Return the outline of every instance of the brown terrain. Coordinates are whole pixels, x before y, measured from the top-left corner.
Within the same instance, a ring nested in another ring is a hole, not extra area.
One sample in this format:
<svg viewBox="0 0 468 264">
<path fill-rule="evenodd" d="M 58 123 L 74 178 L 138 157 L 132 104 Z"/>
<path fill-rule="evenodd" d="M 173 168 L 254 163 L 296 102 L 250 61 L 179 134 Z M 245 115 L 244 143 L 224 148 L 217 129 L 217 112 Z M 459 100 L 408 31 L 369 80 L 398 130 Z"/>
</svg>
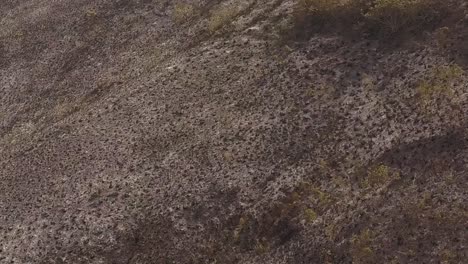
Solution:
<svg viewBox="0 0 468 264">
<path fill-rule="evenodd" d="M 0 263 L 20 264 L 164 264 L 215 263 L 219 264 L 342 263 L 468 263 L 468 5 L 465 0 L 327 0 L 204 0 L 186 1 L 148 0 L 0 0 Z"/>
</svg>

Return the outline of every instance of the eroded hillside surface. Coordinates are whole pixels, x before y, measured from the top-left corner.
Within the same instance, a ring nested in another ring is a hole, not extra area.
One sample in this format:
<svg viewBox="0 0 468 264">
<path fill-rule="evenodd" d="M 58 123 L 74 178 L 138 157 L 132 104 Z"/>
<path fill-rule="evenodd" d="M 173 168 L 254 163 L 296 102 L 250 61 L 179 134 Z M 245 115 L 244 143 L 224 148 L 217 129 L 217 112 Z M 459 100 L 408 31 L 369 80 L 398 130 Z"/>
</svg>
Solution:
<svg viewBox="0 0 468 264">
<path fill-rule="evenodd" d="M 309 6 L 317 0 L 213 0 L 177 2 L 166 0 L 9 0 L 0 2 L 0 263 L 114 263 L 118 264 L 179 263 L 464 263 L 468 257 L 468 130 L 468 13 L 465 1 L 448 1 L 434 13 L 417 12 L 419 28 L 387 26 L 392 32 L 379 32 L 374 24 L 378 9 L 372 9 L 355 24 L 338 22 L 319 24 L 336 6 L 319 14 Z"/>
</svg>

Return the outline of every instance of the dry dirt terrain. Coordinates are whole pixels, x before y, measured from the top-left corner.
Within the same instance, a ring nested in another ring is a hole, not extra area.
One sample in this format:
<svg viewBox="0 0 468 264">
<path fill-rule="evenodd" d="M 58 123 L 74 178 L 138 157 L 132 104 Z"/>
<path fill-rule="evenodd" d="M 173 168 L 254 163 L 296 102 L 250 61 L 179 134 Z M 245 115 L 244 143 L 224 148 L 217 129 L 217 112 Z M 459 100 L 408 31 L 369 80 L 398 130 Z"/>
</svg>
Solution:
<svg viewBox="0 0 468 264">
<path fill-rule="evenodd" d="M 468 6 L 465 0 L 330 0 L 198 0 L 192 1 L 140 0 L 0 0 L 0 264 L 182 264 L 215 263 L 219 264 L 424 263 L 467 263 L 468 255 Z"/>
</svg>

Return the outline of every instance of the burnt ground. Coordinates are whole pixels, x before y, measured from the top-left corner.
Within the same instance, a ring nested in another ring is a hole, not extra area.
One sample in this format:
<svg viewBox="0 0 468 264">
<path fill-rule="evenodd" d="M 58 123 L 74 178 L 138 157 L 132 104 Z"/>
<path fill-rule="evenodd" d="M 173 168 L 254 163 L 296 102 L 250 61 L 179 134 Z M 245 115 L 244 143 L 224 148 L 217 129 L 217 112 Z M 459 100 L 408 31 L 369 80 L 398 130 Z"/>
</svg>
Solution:
<svg viewBox="0 0 468 264">
<path fill-rule="evenodd" d="M 345 35 L 338 32 L 323 32 L 298 39 L 285 39 L 284 32 L 294 8 L 292 0 L 192 1 L 188 5 L 160 0 L 97 0 L 9 0 L 0 2 L 0 263 L 111 263 L 126 264 L 149 263 L 463 263 L 467 260 L 468 214 L 467 202 L 468 150 L 467 118 L 468 88 L 468 26 L 466 3 L 453 1 L 453 13 L 417 34 L 397 42 Z"/>
</svg>

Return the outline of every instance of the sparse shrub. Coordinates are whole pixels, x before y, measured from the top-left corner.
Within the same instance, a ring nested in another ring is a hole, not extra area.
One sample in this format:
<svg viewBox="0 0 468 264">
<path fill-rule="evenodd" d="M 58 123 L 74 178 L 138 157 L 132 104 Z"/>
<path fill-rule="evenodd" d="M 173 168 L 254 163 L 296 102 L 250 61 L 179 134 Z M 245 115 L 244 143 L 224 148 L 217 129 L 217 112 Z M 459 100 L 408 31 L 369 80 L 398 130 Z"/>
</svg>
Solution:
<svg viewBox="0 0 468 264">
<path fill-rule="evenodd" d="M 397 33 L 402 32 L 408 32 L 423 29 L 442 17 L 448 9 L 448 5 L 446 1 L 438 0 L 327 0 L 298 0 L 294 14 L 295 26 L 295 33 L 307 35 L 315 31 L 324 30 L 340 30 L 348 32 L 355 29 L 373 36 L 393 36 Z"/>
<path fill-rule="evenodd" d="M 369 169 L 365 178 L 364 178 L 360 181 L 361 185 L 363 188 L 374 187 L 378 187 L 382 186 L 391 181 L 400 178 L 400 176 L 398 172 L 391 172 L 390 168 L 383 164 L 379 164 L 381 165 L 374 166 Z"/>
<path fill-rule="evenodd" d="M 228 24 L 231 23 L 234 18 L 238 13 L 238 9 L 232 6 L 227 6 L 216 10 L 212 12 L 210 19 L 208 23 L 208 27 L 209 31 L 213 33 Z"/>
<path fill-rule="evenodd" d="M 308 97 L 317 98 L 321 98 L 332 97 L 335 92 L 336 92 L 336 88 L 327 84 L 321 84 L 317 85 L 313 85 L 309 87 L 306 92 Z M 329 167 L 327 170 L 327 165 L 326 161 L 320 161 L 319 165 L 322 172 L 329 170 Z"/>
<path fill-rule="evenodd" d="M 255 250 L 257 254 L 262 255 L 260 254 L 264 254 L 269 251 L 269 246 L 268 241 L 265 240 L 267 239 L 261 239 L 256 241 Z"/>
<path fill-rule="evenodd" d="M 16 39 L 21 39 L 26 35 L 25 32 L 21 31 L 18 31 L 14 33 L 13 37 Z"/>
<path fill-rule="evenodd" d="M 374 81 L 371 76 L 365 73 L 361 75 L 363 76 L 362 77 L 361 81 L 362 85 L 365 89 L 369 91 L 374 89 L 375 87 Z"/>
<path fill-rule="evenodd" d="M 368 184 L 372 186 L 382 184 L 386 182 L 390 179 L 390 174 L 389 169 L 387 166 L 383 165 L 379 165 L 369 170 L 367 181 L 368 181 Z"/>
<path fill-rule="evenodd" d="M 93 8 L 89 8 L 91 9 L 87 9 L 85 13 L 87 17 L 96 17 L 97 15 L 97 11 Z"/>
<path fill-rule="evenodd" d="M 431 196 L 429 192 L 425 192 L 424 194 L 423 192 L 423 196 L 420 200 L 419 198 L 418 207 L 418 208 L 422 210 L 426 208 L 426 207 L 430 205 L 431 200 Z"/>
<path fill-rule="evenodd" d="M 437 68 L 434 72 L 435 76 L 435 78 L 443 82 L 450 82 L 455 79 L 461 77 L 464 72 L 464 70 L 459 66 L 455 64 L 456 65 L 445 66 L 447 67 L 441 67 Z"/>
<path fill-rule="evenodd" d="M 338 14 L 339 14 L 340 10 L 345 7 L 345 3 L 350 1 L 336 0 L 300 0 L 298 3 L 298 7 L 297 11 L 302 13 L 305 15 L 309 15 L 324 19 L 328 19 L 332 18 Z"/>
<path fill-rule="evenodd" d="M 323 191 L 316 187 L 312 187 L 311 191 L 313 195 L 313 198 L 316 199 L 317 203 L 318 206 L 323 209 L 327 207 L 331 204 L 333 204 L 333 197 L 329 194 Z"/>
<path fill-rule="evenodd" d="M 336 29 L 342 25 L 351 22 L 357 22 L 362 17 L 361 10 L 362 6 L 360 4 L 362 0 L 299 0 L 294 11 L 294 26 L 293 30 L 290 30 L 288 34 L 294 34 L 293 38 L 299 38 L 303 35 L 307 35 L 314 31 L 324 29 L 331 27 Z"/>
<path fill-rule="evenodd" d="M 420 28 L 438 18 L 437 2 L 433 0 L 376 0 L 374 4 L 365 15 L 368 24 L 376 31 L 386 34 L 393 34 L 401 31 L 404 29 L 416 29 Z"/>
<path fill-rule="evenodd" d="M 350 253 L 354 263 L 375 263 L 375 254 L 371 246 L 373 238 L 372 239 L 373 234 L 370 230 L 366 229 L 359 234 L 352 237 L 351 242 Z"/>
<path fill-rule="evenodd" d="M 338 225 L 334 222 L 331 222 L 326 225 L 324 230 L 326 237 L 329 241 L 335 241 L 337 237 L 337 236 L 340 231 L 342 227 Z"/>
<path fill-rule="evenodd" d="M 36 125 L 32 122 L 28 122 L 17 126 L 14 126 L 9 133 L 6 134 L 2 137 L 0 137 L 0 142 L 4 142 L 11 145 L 14 145 L 29 139 L 33 134 L 36 130 Z"/>
<path fill-rule="evenodd" d="M 176 3 L 174 7 L 173 16 L 173 18 L 176 23 L 181 24 L 187 21 L 196 14 L 196 10 L 195 6 L 191 4 L 181 3 Z"/>
<path fill-rule="evenodd" d="M 438 45 L 441 47 L 445 47 L 447 44 L 449 40 L 450 30 L 450 28 L 446 27 L 442 27 L 438 29 L 435 32 L 434 36 L 436 40 Z"/>
<path fill-rule="evenodd" d="M 239 241 L 241 233 L 243 232 L 247 225 L 248 221 L 246 217 L 242 217 L 239 219 L 239 223 L 236 228 L 235 228 L 233 237 L 236 242 Z"/>
<path fill-rule="evenodd" d="M 160 48 L 155 48 L 152 52 L 148 54 L 148 65 L 147 63 L 146 68 L 147 70 L 151 70 L 154 68 L 158 66 L 163 58 L 163 50 Z"/>
<path fill-rule="evenodd" d="M 304 212 L 305 220 L 309 223 L 310 223 L 316 220 L 318 216 L 317 217 L 317 213 L 312 209 L 308 208 L 304 210 Z"/>
<path fill-rule="evenodd" d="M 457 255 L 455 251 L 450 249 L 443 249 L 439 254 L 440 259 L 442 264 L 445 264 L 456 263 L 457 259 Z"/>
<path fill-rule="evenodd" d="M 452 65 L 450 66 L 444 66 L 435 68 L 429 75 L 428 77 L 421 81 L 417 87 L 417 90 L 423 104 L 427 104 L 431 100 L 439 96 L 452 96 L 453 94 L 452 84 L 462 76 L 464 72 L 462 68 L 457 65 Z"/>
</svg>

